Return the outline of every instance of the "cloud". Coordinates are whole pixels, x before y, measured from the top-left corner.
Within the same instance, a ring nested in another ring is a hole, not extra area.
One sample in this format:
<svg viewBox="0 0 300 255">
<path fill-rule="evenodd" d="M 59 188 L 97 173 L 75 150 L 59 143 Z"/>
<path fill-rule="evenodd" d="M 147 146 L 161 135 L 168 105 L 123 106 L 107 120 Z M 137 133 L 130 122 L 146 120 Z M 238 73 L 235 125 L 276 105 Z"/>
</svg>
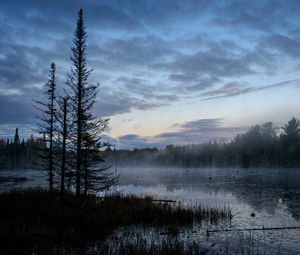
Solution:
<svg viewBox="0 0 300 255">
<path fill-rule="evenodd" d="M 218 42 L 218 47 L 213 47 L 213 45 L 208 49 L 204 50 L 200 50 L 194 53 L 186 54 L 182 54 L 182 53 L 174 55 L 174 60 L 168 61 L 161 63 L 155 64 L 154 68 L 167 70 L 173 72 L 168 78 L 177 81 L 191 81 L 194 77 L 196 78 L 205 76 L 219 78 L 219 79 L 228 78 L 250 76 L 260 73 L 267 73 L 271 69 L 273 69 L 274 63 L 272 55 L 260 48 L 256 48 L 252 50 L 238 48 L 237 52 L 235 48 L 228 48 L 226 45 L 222 48 L 222 42 Z M 178 71 L 181 75 L 177 75 Z"/>
<path fill-rule="evenodd" d="M 17 45 L 9 45 L 5 43 L 0 43 L 2 58 L 0 58 L 0 85 L 9 87 L 14 89 L 23 87 L 30 84 L 34 84 L 42 82 L 43 78 L 41 74 L 39 73 L 40 69 L 38 67 L 40 63 L 37 63 L 31 53 L 35 50 L 35 53 L 40 54 L 36 52 L 40 50 L 36 48 L 30 48 L 25 46 Z"/>
<path fill-rule="evenodd" d="M 230 29 L 235 30 L 236 33 L 251 29 L 253 32 L 257 31 L 263 33 L 269 33 L 279 28 L 281 29 L 285 29 L 293 26 L 291 21 L 298 16 L 299 3 L 296 1 L 277 1 L 267 0 L 258 2 L 249 0 L 239 1 L 226 1 L 226 3 L 222 5 L 218 6 L 214 9 L 214 13 L 218 15 L 212 15 L 211 22 L 221 27 L 226 27 Z"/>
<path fill-rule="evenodd" d="M 236 82 L 230 82 L 225 84 L 221 87 L 217 89 L 207 91 L 202 93 L 201 96 L 201 97 L 205 97 L 205 100 L 221 98 L 227 97 L 231 97 L 248 93 L 251 91 L 253 91 L 254 88 L 250 87 L 247 87 L 246 84 L 242 84 L 238 82 L 234 81 Z"/>
<path fill-rule="evenodd" d="M 289 57 L 294 58 L 299 58 L 300 56 L 300 40 L 293 38 L 294 37 L 278 34 L 273 34 L 264 38 L 263 44 L 267 47 L 277 50 L 281 53 Z"/>
<path fill-rule="evenodd" d="M 139 25 L 138 21 L 128 13 L 124 12 L 120 5 L 101 1 L 89 1 L 81 0 L 77 1 L 71 0 L 55 0 L 46 2 L 42 2 L 38 0 L 29 0 L 25 2 L 3 0 L 1 4 L 3 12 L 10 13 L 11 17 L 23 18 L 24 26 L 32 25 L 32 29 L 37 29 L 39 32 L 43 27 L 44 24 L 47 29 L 47 31 L 56 32 L 60 30 L 65 31 L 76 16 L 76 12 L 82 7 L 86 15 L 89 24 L 96 25 L 101 25 L 101 29 L 136 29 Z M 49 22 L 50 20 L 54 22 Z"/>
<path fill-rule="evenodd" d="M 23 96 L 18 96 L 14 95 L 12 96 L 0 95 L 0 124 L 7 124 L 9 123 L 14 124 L 12 123 L 25 124 L 34 123 L 35 110 L 33 106 L 32 105 L 33 101 L 24 100 Z"/>
<path fill-rule="evenodd" d="M 120 90 L 129 92 L 132 95 L 134 95 L 139 98 L 143 98 L 149 102 L 152 100 L 163 103 L 167 104 L 168 102 L 172 102 L 180 99 L 179 98 L 176 94 L 171 94 L 169 91 L 169 87 L 167 86 L 162 86 L 162 84 L 156 84 L 158 83 L 151 84 L 148 79 L 143 79 L 135 77 L 131 77 L 121 76 L 115 81 L 120 84 L 121 84 L 121 86 Z"/>
<path fill-rule="evenodd" d="M 133 134 L 128 134 L 126 135 L 125 135 L 118 137 L 117 147 L 120 148 L 128 149 L 139 148 L 153 147 L 157 147 L 158 144 L 154 143 L 151 143 L 147 138 L 143 137 Z"/>
<path fill-rule="evenodd" d="M 220 118 L 215 118 L 213 119 L 202 119 L 180 123 L 175 124 L 170 128 L 174 130 L 173 131 L 162 133 L 154 137 L 158 140 L 167 144 L 185 144 L 202 143 L 215 140 L 223 142 L 228 140 L 234 137 L 238 133 L 243 132 L 247 129 L 244 127 L 227 127 L 223 125 L 224 119 Z"/>
<path fill-rule="evenodd" d="M 209 9 L 213 7 L 211 0 L 200 0 L 202 1 L 194 0 L 187 1 L 175 0 L 167 0 L 156 2 L 158 1 L 138 1 L 132 0 L 126 1 L 126 4 L 121 0 L 117 1 L 112 1 L 113 5 L 121 9 L 126 13 L 128 13 L 146 27 L 157 27 L 161 28 L 167 24 L 168 25 L 173 24 L 174 21 L 182 20 L 188 18 L 193 18 L 197 17 L 202 13 L 209 11 Z"/>
<path fill-rule="evenodd" d="M 0 124 L 10 123 L 23 124 L 30 124 L 34 122 L 36 111 L 33 106 L 34 100 L 38 99 L 43 100 L 43 85 L 47 82 L 52 53 L 50 51 L 33 46 L 29 46 L 11 43 L 3 43 L 0 38 L 0 117 Z M 58 69 L 57 76 L 59 77 L 58 82 L 61 86 L 61 69 Z"/>
<path fill-rule="evenodd" d="M 118 39 L 111 38 L 100 45 L 92 44 L 89 48 L 90 55 L 92 61 L 102 67 L 115 70 L 120 69 L 125 70 L 131 67 L 146 67 L 157 62 L 157 61 L 161 61 L 170 56 L 174 54 L 175 50 L 169 47 L 168 43 L 162 39 L 152 36 L 142 35 L 144 36 L 137 36 L 126 38 L 116 38 Z M 101 60 L 98 61 L 99 58 L 96 56 L 101 56 Z"/>
<path fill-rule="evenodd" d="M 237 82 L 233 82 L 225 84 L 224 86 L 220 88 L 215 90 L 211 90 L 201 94 L 202 97 L 204 97 L 204 100 L 211 100 L 215 99 L 232 97 L 242 95 L 253 92 L 281 87 L 286 86 L 296 85 L 300 83 L 300 79 L 296 79 L 294 80 L 290 80 L 277 83 L 258 87 L 256 86 L 246 86 L 246 84 L 241 84 Z"/>
<path fill-rule="evenodd" d="M 98 101 L 96 102 L 94 112 L 101 116 L 110 116 L 129 112 L 134 109 L 147 110 L 165 105 L 166 103 L 164 104 L 160 102 L 151 101 L 141 98 L 134 97 L 130 93 L 126 93 L 120 90 L 114 93 L 114 91 L 100 90 L 98 97 Z"/>
</svg>

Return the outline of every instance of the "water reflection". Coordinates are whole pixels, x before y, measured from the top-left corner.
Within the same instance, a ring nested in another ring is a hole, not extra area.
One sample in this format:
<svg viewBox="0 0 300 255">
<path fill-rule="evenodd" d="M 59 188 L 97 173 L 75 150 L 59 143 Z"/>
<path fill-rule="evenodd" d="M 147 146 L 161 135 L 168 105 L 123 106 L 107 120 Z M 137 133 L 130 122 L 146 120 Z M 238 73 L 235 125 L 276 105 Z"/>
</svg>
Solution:
<svg viewBox="0 0 300 255">
<path fill-rule="evenodd" d="M 182 201 L 187 204 L 200 203 L 209 206 L 221 206 L 225 204 L 229 204 L 233 210 L 234 217 L 230 225 L 217 226 L 220 228 L 234 228 L 238 229 L 249 228 L 276 227 L 299 226 L 300 212 L 300 171 L 296 169 L 191 169 L 187 170 L 181 169 L 121 169 L 122 184 L 117 188 L 124 193 L 153 194 L 163 197 Z M 256 243 L 264 242 L 264 246 L 273 247 L 275 243 L 286 249 L 287 253 L 294 253 L 299 250 L 299 230 L 284 230 L 280 231 L 264 231 L 254 233 Z M 229 236 L 222 233 L 216 233 L 209 238 L 219 241 Z M 214 228 L 214 226 L 205 226 L 208 228 Z M 238 239 L 235 232 L 235 240 Z M 198 229 L 200 234 L 202 229 Z M 254 213 L 255 217 L 250 216 Z"/>
<path fill-rule="evenodd" d="M 148 188 L 149 193 L 157 192 L 161 195 L 175 198 L 178 193 L 177 198 L 185 201 L 189 200 L 204 203 L 208 205 L 222 205 L 227 202 L 235 206 L 239 204 L 246 204 L 252 207 L 248 210 L 253 210 L 260 213 L 265 213 L 273 215 L 279 210 L 287 210 L 297 222 L 300 218 L 300 171 L 297 169 L 217 169 L 194 169 L 190 170 L 178 169 L 161 169 L 147 168 L 142 170 L 136 169 L 121 169 L 121 184 L 120 189 L 126 192 L 139 192 L 139 189 L 128 186 L 127 189 L 123 187 L 130 184 Z"/>
</svg>

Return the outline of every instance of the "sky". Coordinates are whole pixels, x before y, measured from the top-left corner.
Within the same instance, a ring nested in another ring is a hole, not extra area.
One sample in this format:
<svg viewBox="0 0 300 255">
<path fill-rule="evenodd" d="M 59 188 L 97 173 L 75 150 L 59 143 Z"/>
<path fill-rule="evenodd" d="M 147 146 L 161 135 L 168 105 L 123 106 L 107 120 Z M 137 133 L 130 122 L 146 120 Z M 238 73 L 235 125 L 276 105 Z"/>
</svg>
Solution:
<svg viewBox="0 0 300 255">
<path fill-rule="evenodd" d="M 76 21 L 79 9 L 83 9 L 87 35 L 87 64 L 92 69 L 91 82 L 100 83 L 100 88 L 94 112 L 97 116 L 110 118 L 109 128 L 105 133 L 106 139 L 121 148 L 163 147 L 167 144 L 181 144 L 200 143 L 216 140 L 220 142 L 229 142 L 236 134 L 245 132 L 250 126 L 270 121 L 280 127 L 294 116 L 300 118 L 300 2 L 296 0 L 249 0 L 234 1 L 192 0 L 46 0 L 0 0 L 0 137 L 12 137 L 16 126 L 20 131 L 20 136 L 26 138 L 34 131 L 36 111 L 32 104 L 35 99 L 42 99 L 44 86 L 48 78 L 48 73 L 51 62 L 55 62 L 57 67 L 57 85 L 62 92 L 71 66 L 70 56 Z"/>
</svg>

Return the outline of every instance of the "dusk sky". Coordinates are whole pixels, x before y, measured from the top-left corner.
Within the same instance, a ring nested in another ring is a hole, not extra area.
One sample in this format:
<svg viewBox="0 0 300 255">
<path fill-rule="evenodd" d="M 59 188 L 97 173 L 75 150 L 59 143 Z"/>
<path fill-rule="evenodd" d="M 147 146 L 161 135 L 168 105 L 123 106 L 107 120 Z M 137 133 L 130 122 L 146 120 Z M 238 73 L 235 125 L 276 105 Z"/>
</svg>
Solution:
<svg viewBox="0 0 300 255">
<path fill-rule="evenodd" d="M 106 134 L 111 142 L 116 144 L 120 148 L 155 146 L 161 147 L 167 144 L 203 143 L 209 140 L 228 141 L 237 134 L 244 132 L 252 125 L 272 121 L 277 126 L 281 126 L 294 116 L 300 118 L 300 1 L 277 0 L 261 1 L 165 0 L 87 0 L 82 1 L 64 0 L 43 1 L 39 0 L 0 0 L 0 137 L 10 137 L 17 126 L 20 130 L 20 136 L 27 138 L 33 131 L 36 113 L 32 101 L 41 98 L 51 61 L 57 64 L 57 86 L 62 90 L 71 67 L 70 54 L 77 16 L 79 9 L 83 9 L 87 35 L 87 56 L 88 66 L 94 70 L 90 79 L 101 84 L 95 111 L 98 116 L 110 118 L 110 124 Z"/>
</svg>

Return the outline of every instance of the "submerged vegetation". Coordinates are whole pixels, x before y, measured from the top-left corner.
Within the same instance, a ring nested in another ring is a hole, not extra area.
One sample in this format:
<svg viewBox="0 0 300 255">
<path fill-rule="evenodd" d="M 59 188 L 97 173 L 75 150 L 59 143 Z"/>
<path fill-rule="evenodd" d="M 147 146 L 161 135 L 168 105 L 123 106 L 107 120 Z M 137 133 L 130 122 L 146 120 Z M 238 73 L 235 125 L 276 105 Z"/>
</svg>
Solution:
<svg viewBox="0 0 300 255">
<path fill-rule="evenodd" d="M 0 193 L 0 238 L 5 245 L 0 248 L 2 251 L 13 249 L 29 249 L 29 252 L 36 247 L 49 246 L 61 246 L 65 245 L 78 246 L 86 245 L 94 241 L 103 240 L 116 229 L 122 226 L 131 226 L 135 225 L 161 227 L 172 227 L 174 234 L 178 226 L 191 226 L 196 222 L 207 221 L 217 223 L 218 221 L 231 220 L 232 216 L 231 210 L 227 207 L 210 209 L 200 206 L 196 206 L 192 208 L 187 208 L 177 204 L 156 201 L 151 197 L 124 196 L 119 194 L 112 195 L 101 198 L 94 195 L 82 196 L 76 196 L 72 193 L 67 193 L 61 196 L 59 192 L 54 190 L 51 195 L 50 191 L 39 189 L 30 189 L 26 190 Z"/>
</svg>

